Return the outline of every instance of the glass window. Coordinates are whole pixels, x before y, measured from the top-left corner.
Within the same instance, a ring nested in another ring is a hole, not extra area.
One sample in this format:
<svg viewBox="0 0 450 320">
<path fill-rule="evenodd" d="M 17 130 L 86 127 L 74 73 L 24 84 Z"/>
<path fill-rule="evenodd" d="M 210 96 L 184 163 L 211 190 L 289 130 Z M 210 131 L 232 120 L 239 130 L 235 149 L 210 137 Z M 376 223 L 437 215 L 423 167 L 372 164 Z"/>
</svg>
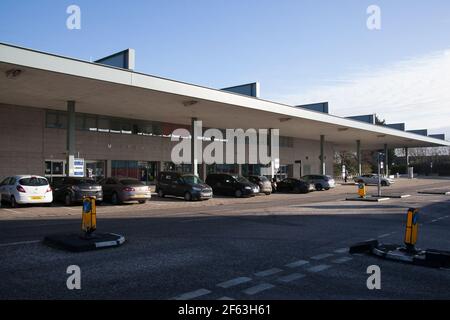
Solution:
<svg viewBox="0 0 450 320">
<path fill-rule="evenodd" d="M 76 129 L 79 130 L 83 130 L 84 126 L 84 115 L 82 114 L 76 114 Z"/>
<path fill-rule="evenodd" d="M 49 128 L 58 128 L 58 114 L 55 112 L 47 112 L 46 117 L 46 127 Z"/>
<path fill-rule="evenodd" d="M 47 111 L 46 114 L 46 127 L 49 128 L 66 128 L 67 124 L 67 117 L 65 113 L 60 111 Z"/>
<path fill-rule="evenodd" d="M 182 177 L 185 183 L 192 185 L 193 184 L 202 184 L 203 182 L 200 178 L 194 175 L 183 175 Z"/>
<path fill-rule="evenodd" d="M 125 120 L 121 121 L 121 133 L 126 134 L 132 134 L 132 131 L 133 125 L 131 121 L 130 121 Z"/>
<path fill-rule="evenodd" d="M 108 118 L 100 117 L 98 120 L 98 131 L 101 132 L 109 132 L 110 130 L 110 120 Z"/>
<path fill-rule="evenodd" d="M 93 131 L 97 131 L 97 117 L 95 116 L 90 115 L 86 115 L 85 117 L 84 128 L 86 130 Z"/>
<path fill-rule="evenodd" d="M 45 175 L 50 175 L 51 173 L 51 161 L 45 161 Z"/>
<path fill-rule="evenodd" d="M 122 120 L 116 119 L 111 119 L 110 122 L 110 132 L 115 133 L 121 133 L 122 128 L 121 121 Z"/>
<path fill-rule="evenodd" d="M 55 161 L 51 163 L 52 169 L 52 170 L 51 174 L 56 175 L 62 175 L 64 172 L 63 166 L 63 162 L 61 161 Z"/>
<path fill-rule="evenodd" d="M 127 186 L 134 185 L 143 185 L 145 184 L 140 181 L 136 179 L 123 179 L 119 181 L 121 182 L 120 183 Z"/>
<path fill-rule="evenodd" d="M 47 179 L 43 178 L 35 177 L 31 177 L 29 178 L 23 178 L 19 180 L 19 184 L 23 186 L 44 186 L 48 185 L 48 183 Z"/>
</svg>

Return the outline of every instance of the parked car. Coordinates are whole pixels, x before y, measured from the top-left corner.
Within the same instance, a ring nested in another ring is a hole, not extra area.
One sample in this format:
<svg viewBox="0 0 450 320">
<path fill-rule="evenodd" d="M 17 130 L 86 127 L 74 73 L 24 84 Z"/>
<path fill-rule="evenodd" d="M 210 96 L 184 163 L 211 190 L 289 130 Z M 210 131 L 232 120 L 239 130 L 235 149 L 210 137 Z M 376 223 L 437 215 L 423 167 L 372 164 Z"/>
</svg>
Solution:
<svg viewBox="0 0 450 320">
<path fill-rule="evenodd" d="M 48 181 L 45 177 L 28 175 L 19 175 L 15 176 L 12 176 L 5 179 L 0 183 L 0 187 L 1 201 L 10 203 L 11 207 L 16 207 L 22 204 L 50 204 L 53 200 L 53 193 Z"/>
<path fill-rule="evenodd" d="M 363 183 L 367 185 L 378 185 L 378 175 L 376 174 L 364 174 L 366 175 L 359 176 L 354 178 L 354 181 L 358 183 Z M 383 176 L 381 176 L 381 186 L 389 186 L 394 183 L 394 180 Z"/>
<path fill-rule="evenodd" d="M 133 178 L 119 177 L 112 177 L 103 179 L 98 183 L 101 185 L 103 192 L 103 198 L 110 201 L 115 205 L 120 204 L 126 202 L 133 202 L 137 201 L 138 203 L 143 204 L 148 200 L 151 199 L 151 192 L 149 187 L 142 182 L 138 180 Z"/>
<path fill-rule="evenodd" d="M 53 188 L 55 201 L 62 201 L 65 205 L 69 206 L 83 201 L 83 198 L 89 196 L 96 197 L 96 201 L 100 202 L 103 201 L 103 196 L 102 187 L 95 180 L 87 178 L 69 177 L 64 177 L 60 178 L 53 178 L 52 186 Z"/>
<path fill-rule="evenodd" d="M 306 175 L 302 177 L 303 178 L 301 179 L 314 184 L 316 190 L 318 191 L 325 190 L 323 189 L 328 190 L 331 188 L 335 188 L 335 181 L 331 176 L 325 175 Z"/>
<path fill-rule="evenodd" d="M 254 196 L 260 192 L 259 187 L 248 180 L 243 176 L 226 174 L 209 174 L 206 179 L 206 183 L 211 186 L 214 194 L 228 195 L 237 197 L 250 196 Z"/>
<path fill-rule="evenodd" d="M 287 178 L 277 183 L 277 191 L 285 192 L 302 193 L 308 193 L 315 190 L 315 186 L 311 183 L 303 180 L 292 178 Z"/>
<path fill-rule="evenodd" d="M 161 172 L 158 177 L 156 185 L 156 191 L 159 197 L 164 197 L 167 195 L 179 197 L 183 197 L 186 201 L 195 200 L 206 200 L 212 198 L 213 194 L 211 187 L 203 182 L 198 176 L 190 174 L 183 174 L 176 172 Z"/>
<path fill-rule="evenodd" d="M 246 176 L 247 179 L 254 184 L 259 186 L 260 190 L 260 193 L 265 193 L 263 194 L 270 195 L 272 192 L 272 184 L 270 180 L 266 177 L 264 176 L 253 175 L 249 175 L 251 176 Z"/>
</svg>

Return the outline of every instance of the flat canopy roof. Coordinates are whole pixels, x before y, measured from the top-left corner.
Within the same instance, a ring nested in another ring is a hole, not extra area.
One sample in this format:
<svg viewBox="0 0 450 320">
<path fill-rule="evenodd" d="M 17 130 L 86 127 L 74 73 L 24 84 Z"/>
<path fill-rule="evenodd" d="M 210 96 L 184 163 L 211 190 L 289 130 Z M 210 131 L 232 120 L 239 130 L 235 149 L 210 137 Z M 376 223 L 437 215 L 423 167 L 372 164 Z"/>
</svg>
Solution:
<svg viewBox="0 0 450 320">
<path fill-rule="evenodd" d="M 61 110 L 66 110 L 66 101 L 71 100 L 76 101 L 76 111 L 80 112 L 135 119 L 150 120 L 189 125 L 193 116 L 203 121 L 203 127 L 222 128 L 279 128 L 281 135 L 314 140 L 319 140 L 321 135 L 325 135 L 325 140 L 334 143 L 337 147 L 355 149 L 355 140 L 361 140 L 362 149 L 381 149 L 386 142 L 390 148 L 406 147 L 450 146 L 450 142 L 394 129 L 353 120 L 224 91 L 203 87 L 98 64 L 59 56 L 0 43 L 0 70 L 3 74 L 12 69 L 19 69 L 23 71 L 18 77 L 12 78 L 0 76 L 0 103 Z"/>
</svg>

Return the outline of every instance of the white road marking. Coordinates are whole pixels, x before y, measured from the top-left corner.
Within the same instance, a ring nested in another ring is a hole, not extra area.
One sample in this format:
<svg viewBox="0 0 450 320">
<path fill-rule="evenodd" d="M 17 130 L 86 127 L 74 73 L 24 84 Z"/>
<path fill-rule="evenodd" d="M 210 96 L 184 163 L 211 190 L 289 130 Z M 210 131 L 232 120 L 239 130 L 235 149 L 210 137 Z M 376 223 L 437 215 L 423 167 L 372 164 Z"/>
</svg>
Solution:
<svg viewBox="0 0 450 320">
<path fill-rule="evenodd" d="M 282 269 L 276 268 L 271 268 L 273 269 L 269 269 L 255 273 L 255 276 L 262 277 L 269 276 L 283 271 Z"/>
<path fill-rule="evenodd" d="M 15 213 L 19 213 L 20 215 L 21 212 L 11 209 L 4 208 L 1 210 L 3 210 Z"/>
<path fill-rule="evenodd" d="M 179 300 L 187 300 L 195 298 L 209 294 L 212 291 L 210 291 L 206 289 L 199 289 L 199 290 L 188 292 L 174 298 L 172 299 Z"/>
<path fill-rule="evenodd" d="M 218 300 L 233 300 L 235 299 L 225 296 L 222 297 L 217 299 Z"/>
<path fill-rule="evenodd" d="M 284 282 L 289 282 L 305 277 L 305 275 L 304 274 L 296 273 L 292 273 L 292 274 L 278 278 L 279 281 Z"/>
<path fill-rule="evenodd" d="M 73 211 L 80 211 L 80 208 L 77 209 L 69 207 L 62 207 L 65 209 Z"/>
<path fill-rule="evenodd" d="M 251 281 L 252 279 L 248 277 L 239 277 L 234 279 L 232 279 L 218 284 L 216 285 L 223 288 L 227 288 L 231 287 L 244 283 Z"/>
<path fill-rule="evenodd" d="M 344 257 L 331 261 L 334 263 L 340 264 L 343 263 L 347 262 L 353 259 L 354 258 L 348 257 Z"/>
<path fill-rule="evenodd" d="M 316 260 L 320 260 L 333 256 L 333 254 L 324 253 L 326 254 L 321 254 L 311 257 L 311 259 Z"/>
<path fill-rule="evenodd" d="M 308 264 L 309 264 L 309 261 L 303 260 L 300 260 L 293 262 L 285 265 L 285 266 L 290 268 L 294 268 Z"/>
<path fill-rule="evenodd" d="M 314 273 L 323 271 L 332 267 L 329 265 L 319 265 L 306 269 L 309 271 Z"/>
<path fill-rule="evenodd" d="M 435 219 L 430 222 L 437 222 L 438 220 L 439 219 Z"/>
<path fill-rule="evenodd" d="M 336 253 L 347 253 L 349 250 L 349 248 L 341 248 L 333 251 Z"/>
<path fill-rule="evenodd" d="M 224 217 L 216 216 L 210 217 L 206 217 L 198 216 L 200 217 L 189 219 L 187 219 L 179 221 L 181 223 L 194 222 L 192 221 L 198 222 L 202 222 L 206 220 L 213 220 L 222 218 Z"/>
<path fill-rule="evenodd" d="M 9 246 L 19 245 L 32 244 L 41 242 L 41 240 L 32 240 L 28 241 L 24 241 L 18 242 L 6 243 L 0 244 L 0 247 L 4 247 Z"/>
<path fill-rule="evenodd" d="M 242 292 L 248 295 L 253 295 L 262 291 L 270 289 L 275 287 L 274 285 L 267 283 L 263 283 L 249 288 L 245 290 Z"/>
<path fill-rule="evenodd" d="M 377 237 L 379 238 L 383 238 L 387 237 L 391 235 L 391 233 L 385 233 L 387 234 L 383 234 L 379 236 Z"/>
</svg>

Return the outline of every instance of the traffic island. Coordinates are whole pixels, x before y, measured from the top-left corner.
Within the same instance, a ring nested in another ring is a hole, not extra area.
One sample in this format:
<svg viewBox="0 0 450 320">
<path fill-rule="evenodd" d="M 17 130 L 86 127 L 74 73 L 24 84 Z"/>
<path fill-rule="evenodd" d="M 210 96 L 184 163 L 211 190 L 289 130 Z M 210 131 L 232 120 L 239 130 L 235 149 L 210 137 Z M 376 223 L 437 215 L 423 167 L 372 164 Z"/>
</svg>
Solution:
<svg viewBox="0 0 450 320">
<path fill-rule="evenodd" d="M 440 195 L 450 195 L 450 190 L 446 189 L 432 189 L 430 190 L 426 190 L 418 191 L 419 194 L 423 194 Z"/>
<path fill-rule="evenodd" d="M 48 246 L 73 252 L 79 252 L 116 247 L 122 245 L 125 241 L 125 237 L 121 235 L 113 233 L 94 233 L 96 230 L 96 197 L 86 197 L 83 199 L 82 214 L 82 233 L 59 234 L 51 235 L 45 237 L 43 243 Z"/>
<path fill-rule="evenodd" d="M 431 249 L 423 250 L 415 248 L 418 232 L 418 210 L 413 208 L 408 210 L 404 246 L 393 244 L 381 244 L 375 239 L 362 242 L 352 245 L 349 250 L 349 254 L 359 254 L 364 253 L 380 257 L 384 259 L 428 267 L 441 268 L 446 268 L 450 267 L 450 252 L 446 251 Z"/>
<path fill-rule="evenodd" d="M 376 196 L 367 196 L 363 197 L 350 197 L 346 198 L 346 201 L 358 201 L 375 202 L 379 202 L 386 201 L 390 199 L 389 197 L 383 197 L 385 196 L 380 197 Z"/>
<path fill-rule="evenodd" d="M 378 195 L 367 195 L 365 183 L 359 183 L 358 186 L 358 196 L 351 197 L 347 197 L 346 200 L 349 201 L 359 201 L 378 202 L 385 201 L 390 199 L 389 197 Z"/>
<path fill-rule="evenodd" d="M 43 242 L 47 245 L 54 248 L 75 252 L 91 251 L 93 250 L 117 247 L 121 245 L 125 242 L 125 238 L 121 235 L 116 234 L 112 233 L 95 233 L 97 234 L 90 236 L 92 237 L 87 238 L 82 234 L 62 234 L 50 235 L 45 237 Z"/>
<path fill-rule="evenodd" d="M 398 199 L 406 198 L 412 196 L 409 194 L 402 194 L 394 193 L 390 193 L 388 194 L 384 194 L 383 197 Z M 372 197 L 377 197 L 377 195 L 372 195 Z"/>
</svg>

